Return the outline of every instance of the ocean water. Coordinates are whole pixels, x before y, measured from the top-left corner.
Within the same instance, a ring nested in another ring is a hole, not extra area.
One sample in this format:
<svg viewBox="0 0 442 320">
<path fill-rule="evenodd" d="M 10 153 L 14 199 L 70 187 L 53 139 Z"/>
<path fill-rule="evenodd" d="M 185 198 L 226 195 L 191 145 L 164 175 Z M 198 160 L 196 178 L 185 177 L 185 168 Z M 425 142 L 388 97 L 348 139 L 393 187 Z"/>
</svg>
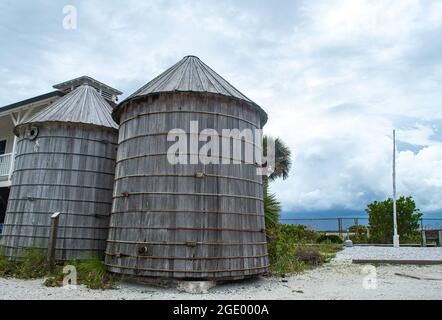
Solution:
<svg viewBox="0 0 442 320">
<path fill-rule="evenodd" d="M 339 231 L 339 222 L 338 218 L 341 218 L 342 230 L 345 230 L 351 226 L 356 224 L 363 225 L 368 225 L 368 215 L 359 211 L 341 212 L 333 211 L 335 212 L 314 212 L 298 213 L 288 212 L 281 214 L 281 222 L 289 224 L 301 224 L 318 231 Z M 432 213 L 424 214 L 422 221 L 425 229 L 442 229 L 442 213 L 436 212 Z"/>
</svg>

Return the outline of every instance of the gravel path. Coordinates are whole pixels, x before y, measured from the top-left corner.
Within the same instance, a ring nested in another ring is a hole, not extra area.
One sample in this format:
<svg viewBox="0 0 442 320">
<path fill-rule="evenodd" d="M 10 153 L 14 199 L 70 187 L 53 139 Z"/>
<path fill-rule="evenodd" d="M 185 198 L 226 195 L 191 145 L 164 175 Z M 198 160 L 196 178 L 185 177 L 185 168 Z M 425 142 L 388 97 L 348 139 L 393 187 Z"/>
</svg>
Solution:
<svg viewBox="0 0 442 320">
<path fill-rule="evenodd" d="M 357 246 L 352 248 L 347 248 L 337 254 L 335 261 L 351 261 L 353 259 L 387 259 L 410 260 L 442 260 L 442 247 L 433 248 L 409 247 L 394 248 L 392 247 L 369 247 Z"/>
<path fill-rule="evenodd" d="M 293 299 L 297 300 L 308 299 L 442 299 L 442 266 L 382 266 L 369 269 L 365 266 L 351 264 L 351 258 L 379 258 L 397 256 L 405 259 L 412 258 L 433 259 L 436 255 L 440 258 L 442 253 L 441 249 L 405 248 L 393 253 L 393 248 L 356 247 L 346 249 L 338 254 L 332 262 L 321 267 L 296 275 L 285 278 L 263 277 L 252 280 L 220 285 L 210 290 L 208 294 L 201 295 L 195 294 L 181 293 L 174 289 L 124 283 L 116 290 L 96 291 L 80 286 L 75 290 L 69 290 L 61 288 L 47 288 L 42 285 L 43 279 L 29 281 L 12 279 L 0 279 L 0 299 L 152 299 L 165 299 L 169 300 L 186 299 L 244 299 L 248 300 L 259 299 Z M 368 276 L 367 272 L 375 272 L 376 281 L 367 287 L 367 279 L 373 278 L 374 274 Z"/>
</svg>

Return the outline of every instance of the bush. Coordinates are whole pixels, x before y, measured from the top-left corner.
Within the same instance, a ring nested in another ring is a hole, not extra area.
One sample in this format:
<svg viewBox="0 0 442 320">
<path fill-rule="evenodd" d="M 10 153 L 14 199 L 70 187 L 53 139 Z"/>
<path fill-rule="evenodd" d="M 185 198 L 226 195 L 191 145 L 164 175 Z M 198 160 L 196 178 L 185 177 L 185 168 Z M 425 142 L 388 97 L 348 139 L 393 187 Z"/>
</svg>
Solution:
<svg viewBox="0 0 442 320">
<path fill-rule="evenodd" d="M 17 267 L 15 277 L 19 278 L 28 279 L 34 279 L 44 277 L 47 273 L 46 251 L 41 249 L 32 248 L 30 249 L 24 249 L 19 263 L 17 263 Z"/>
<path fill-rule="evenodd" d="M 337 235 L 331 235 L 321 234 L 318 239 L 317 242 L 320 243 L 325 243 L 342 244 L 343 242 L 343 241 L 341 237 Z"/>
<path fill-rule="evenodd" d="M 98 258 L 95 258 L 83 261 L 76 264 L 79 278 L 79 281 L 85 285 L 89 288 L 94 289 L 109 289 L 115 287 L 113 279 L 109 273 L 107 273 L 105 264 Z"/>
<path fill-rule="evenodd" d="M 290 237 L 286 235 L 282 235 L 274 239 L 268 243 L 268 249 L 270 264 L 270 273 L 277 275 L 283 275 L 296 272 L 303 270 L 304 264 L 295 258 L 296 246 L 296 242 Z"/>
<path fill-rule="evenodd" d="M 318 232 L 309 229 L 305 226 L 301 225 L 293 225 L 277 224 L 275 227 L 267 230 L 268 248 L 270 263 L 270 274 L 283 275 L 302 271 L 310 264 L 317 265 L 317 255 L 312 254 L 311 259 L 306 259 L 305 261 L 298 255 L 304 253 L 300 247 L 301 244 L 306 243 L 315 244 L 320 235 Z M 314 250 L 321 256 L 317 249 L 312 248 L 311 250 Z"/>
<path fill-rule="evenodd" d="M 24 279 L 34 279 L 49 276 L 45 281 L 44 285 L 51 287 L 62 287 L 64 275 L 62 266 L 57 265 L 53 273 L 49 275 L 47 271 L 46 256 L 46 251 L 41 249 L 23 249 L 20 257 L 18 261 L 9 260 L 4 249 L 0 248 L 0 277 L 12 277 Z M 76 267 L 78 284 L 83 284 L 92 289 L 107 289 L 114 288 L 115 284 L 112 275 L 106 272 L 106 268 L 103 262 L 98 257 L 86 260 L 66 262 Z"/>
<path fill-rule="evenodd" d="M 107 272 L 104 263 L 98 258 L 87 259 L 89 260 L 76 261 L 72 261 L 65 264 L 72 265 L 76 268 L 77 272 L 77 280 L 78 284 L 82 284 L 86 286 L 91 289 L 110 289 L 115 288 L 114 278 Z M 52 276 L 45 281 L 45 285 L 49 287 L 58 287 L 63 285 L 63 279 L 65 275 L 62 271 L 62 267 L 58 266 L 56 270 Z"/>
<path fill-rule="evenodd" d="M 369 238 L 367 234 L 355 234 L 351 236 L 350 237 L 351 241 L 352 239 L 353 244 L 368 244 L 369 242 Z"/>
<path fill-rule="evenodd" d="M 0 251 L 0 276 L 5 277 L 14 277 L 24 279 L 32 279 L 44 277 L 46 274 L 46 255 L 44 250 L 31 248 L 32 249 L 23 249 L 20 256 L 19 261 L 13 261 L 8 258 L 6 254 L 6 250 L 2 249 Z"/>
<path fill-rule="evenodd" d="M 305 264 L 294 256 L 285 252 L 280 255 L 273 256 L 270 258 L 270 262 L 269 273 L 272 275 L 280 276 L 284 276 L 287 274 L 295 273 L 303 271 L 305 268 Z"/>
<path fill-rule="evenodd" d="M 278 237 L 282 237 L 287 238 L 287 240 L 293 243 L 315 243 L 321 234 L 303 225 L 297 225 L 277 224 L 275 227 L 267 230 L 267 235 L 269 242 Z"/>
<path fill-rule="evenodd" d="M 322 257 L 318 249 L 317 249 L 313 247 L 305 247 L 301 246 L 299 247 L 298 247 L 295 253 L 295 257 L 306 264 L 314 266 L 320 265 L 322 261 Z"/>
<path fill-rule="evenodd" d="M 349 236 L 354 244 L 365 244 L 369 243 L 368 233 L 368 229 L 366 226 L 360 225 L 353 225 L 348 228 L 349 232 L 354 234 Z"/>
<path fill-rule="evenodd" d="M 8 258 L 6 254 L 6 249 L 2 248 L 0 250 L 0 277 L 6 277 L 10 276 L 15 273 L 16 269 L 16 267 L 15 263 L 11 262 Z"/>
<path fill-rule="evenodd" d="M 359 234 L 368 234 L 368 230 L 366 226 L 360 225 L 353 225 L 348 228 L 348 230 L 350 233 Z"/>
<path fill-rule="evenodd" d="M 269 189 L 268 182 L 265 182 L 263 187 L 264 201 L 265 224 L 267 229 L 270 229 L 276 227 L 278 223 L 281 209 L 281 205 L 279 201 L 277 199 L 275 194 L 269 193 Z"/>
<path fill-rule="evenodd" d="M 381 202 L 376 201 L 368 205 L 366 211 L 369 216 L 370 242 L 375 243 L 391 243 L 393 240 L 393 199 L 388 199 Z M 416 205 L 412 197 L 400 197 L 397 201 L 397 211 L 398 233 L 400 236 L 400 240 L 404 243 L 414 241 L 419 228 L 419 221 L 422 216 L 419 209 L 416 208 Z"/>
</svg>

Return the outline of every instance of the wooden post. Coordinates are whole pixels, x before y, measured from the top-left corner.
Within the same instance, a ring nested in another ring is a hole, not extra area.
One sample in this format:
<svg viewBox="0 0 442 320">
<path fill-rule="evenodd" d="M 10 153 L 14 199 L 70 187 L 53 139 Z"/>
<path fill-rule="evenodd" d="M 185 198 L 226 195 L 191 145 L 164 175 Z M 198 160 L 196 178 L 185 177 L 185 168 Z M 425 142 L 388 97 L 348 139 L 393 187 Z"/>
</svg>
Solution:
<svg viewBox="0 0 442 320">
<path fill-rule="evenodd" d="M 11 160 L 10 167 L 8 175 L 8 180 L 11 182 L 14 169 L 15 162 L 16 150 L 17 137 L 14 134 L 13 143 L 13 147 L 11 155 Z"/>
<path fill-rule="evenodd" d="M 426 235 L 425 230 L 422 230 L 422 247 L 426 247 L 427 246 Z"/>
<path fill-rule="evenodd" d="M 442 247 L 442 230 L 439 230 L 438 233 L 438 246 L 441 247 Z"/>
<path fill-rule="evenodd" d="M 59 219 L 60 212 L 59 212 L 52 214 L 51 219 L 50 233 L 49 237 L 47 255 L 47 268 L 49 272 L 52 272 L 54 268 L 55 263 L 55 259 L 56 245 L 58 229 Z"/>
<path fill-rule="evenodd" d="M 343 227 L 342 218 L 338 218 L 338 223 L 339 235 L 342 236 L 343 232 Z"/>
</svg>

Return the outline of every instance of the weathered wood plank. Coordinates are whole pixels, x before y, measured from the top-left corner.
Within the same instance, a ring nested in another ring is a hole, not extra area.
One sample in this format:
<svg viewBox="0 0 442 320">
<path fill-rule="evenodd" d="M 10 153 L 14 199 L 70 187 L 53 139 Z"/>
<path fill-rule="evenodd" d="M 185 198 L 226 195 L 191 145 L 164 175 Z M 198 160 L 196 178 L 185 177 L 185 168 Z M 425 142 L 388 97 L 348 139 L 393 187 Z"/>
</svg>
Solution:
<svg viewBox="0 0 442 320">
<path fill-rule="evenodd" d="M 357 264 L 379 264 L 410 265 L 442 265 L 442 260 L 415 260 L 393 259 L 354 259 L 353 258 L 352 263 Z"/>
<path fill-rule="evenodd" d="M 18 155 L 16 160 L 1 245 L 6 246 L 8 255 L 12 257 L 19 257 L 22 249 L 32 247 L 47 248 L 50 234 L 50 216 L 55 212 L 61 212 L 58 229 L 57 246 L 54 257 L 58 260 L 85 258 L 92 255 L 104 256 L 112 199 L 113 180 L 115 169 L 117 130 L 95 126 L 84 126 L 80 124 L 56 123 L 49 122 L 33 125 L 38 127 L 38 134 L 35 140 L 25 138 L 26 125 L 18 129 L 20 135 L 17 150 Z"/>
<path fill-rule="evenodd" d="M 261 128 L 261 117 L 257 110 L 244 102 L 219 96 L 191 93 L 174 93 L 147 97 L 127 104 L 120 112 L 121 122 L 114 189 L 114 197 L 106 253 L 106 263 L 111 272 L 153 277 L 205 279 L 237 279 L 264 273 L 268 266 L 268 261 L 265 232 L 262 186 L 262 178 L 256 174 L 257 167 L 253 164 L 187 164 L 171 165 L 167 159 L 167 151 L 172 143 L 167 141 L 165 133 L 177 128 L 190 132 L 190 121 L 198 121 L 200 131 L 209 128 L 221 133 L 223 129 L 252 129 Z M 200 142 L 200 147 L 206 142 Z"/>
</svg>

